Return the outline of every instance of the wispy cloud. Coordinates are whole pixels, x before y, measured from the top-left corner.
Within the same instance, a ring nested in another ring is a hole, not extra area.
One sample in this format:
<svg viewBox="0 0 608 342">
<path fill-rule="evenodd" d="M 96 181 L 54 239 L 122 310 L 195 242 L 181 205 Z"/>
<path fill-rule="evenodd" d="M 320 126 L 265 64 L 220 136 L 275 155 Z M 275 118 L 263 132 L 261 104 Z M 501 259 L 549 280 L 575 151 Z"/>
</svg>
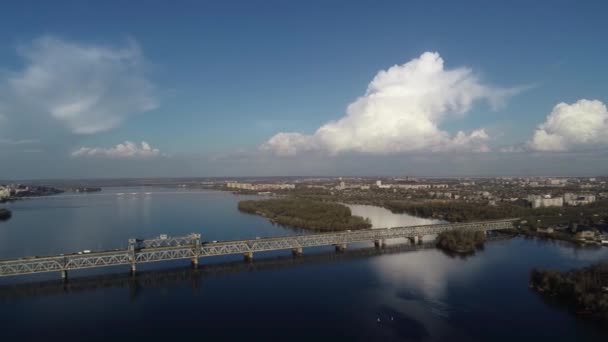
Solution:
<svg viewBox="0 0 608 342">
<path fill-rule="evenodd" d="M 55 121 L 75 134 L 91 134 L 106 131 L 118 126 L 131 115 L 151 110 L 158 106 L 152 83 L 147 79 L 145 69 L 146 62 L 136 42 L 132 40 L 125 45 L 117 47 L 75 43 L 50 36 L 44 36 L 18 48 L 18 53 L 23 59 L 25 66 L 22 70 L 11 73 L 7 79 L 1 81 L 4 95 L 0 100 L 5 123 L 18 122 L 23 126 L 25 120 L 35 121 L 46 120 Z M 28 117 L 23 113 L 31 113 Z"/>
<path fill-rule="evenodd" d="M 153 147 L 143 140 L 139 145 L 130 141 L 126 141 L 111 148 L 91 147 L 81 147 L 71 153 L 71 156 L 76 158 L 85 157 L 101 157 L 108 158 L 131 159 L 135 159 L 154 158 L 162 155 L 159 149 Z"/>
<path fill-rule="evenodd" d="M 505 99 L 521 91 L 524 88 L 502 88 L 483 84 L 471 69 L 463 67 L 452 69 L 445 69 L 443 60 L 438 53 L 426 52 L 420 56 L 402 65 L 396 65 L 386 70 L 380 71 L 369 84 L 366 93 L 348 106 L 345 117 L 321 126 L 312 136 L 294 132 L 284 132 L 278 133 L 261 146 L 261 150 L 270 151 L 278 155 L 293 155 L 304 152 L 315 151 L 322 151 L 334 154 L 345 152 L 358 152 L 376 154 L 423 151 L 472 151 L 483 152 L 489 150 L 487 142 L 490 138 L 484 129 L 479 129 L 469 133 L 459 132 L 453 136 L 439 127 L 447 119 L 461 118 L 480 100 L 486 100 L 492 108 L 497 108 L 504 104 Z"/>
</svg>

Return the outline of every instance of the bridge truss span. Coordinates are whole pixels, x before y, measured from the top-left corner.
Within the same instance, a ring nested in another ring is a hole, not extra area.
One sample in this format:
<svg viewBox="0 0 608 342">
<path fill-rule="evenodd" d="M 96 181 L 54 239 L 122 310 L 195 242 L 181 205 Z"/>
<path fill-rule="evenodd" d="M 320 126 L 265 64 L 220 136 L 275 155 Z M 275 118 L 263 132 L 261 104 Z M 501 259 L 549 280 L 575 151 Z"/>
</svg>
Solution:
<svg viewBox="0 0 608 342">
<path fill-rule="evenodd" d="M 301 253 L 303 248 L 334 245 L 344 249 L 348 243 L 371 241 L 375 242 L 398 238 L 405 238 L 418 242 L 422 236 L 439 234 L 446 231 L 457 229 L 488 231 L 511 229 L 516 219 L 486 221 L 467 223 L 452 223 L 349 231 L 320 233 L 290 236 L 214 242 L 201 241 L 201 235 L 195 233 L 182 237 L 172 237 L 162 236 L 149 240 L 130 239 L 127 250 L 118 250 L 91 252 L 87 251 L 71 254 L 41 257 L 30 257 L 0 260 L 0 276 L 8 276 L 57 271 L 61 272 L 62 278 L 67 278 L 67 271 L 81 269 L 121 265 L 130 265 L 133 273 L 136 269 L 136 264 L 181 259 L 190 259 L 198 266 L 198 258 L 234 254 L 242 254 L 250 260 L 255 252 L 259 252 L 290 249 Z"/>
</svg>

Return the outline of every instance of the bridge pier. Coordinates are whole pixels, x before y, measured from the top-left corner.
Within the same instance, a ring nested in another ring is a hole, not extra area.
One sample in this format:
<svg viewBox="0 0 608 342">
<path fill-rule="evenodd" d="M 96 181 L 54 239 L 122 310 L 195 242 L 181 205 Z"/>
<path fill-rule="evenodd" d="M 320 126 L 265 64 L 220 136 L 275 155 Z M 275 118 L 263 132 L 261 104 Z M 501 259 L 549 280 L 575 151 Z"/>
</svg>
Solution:
<svg viewBox="0 0 608 342">
<path fill-rule="evenodd" d="M 406 237 L 413 244 L 420 244 L 424 235 L 434 235 L 456 229 L 481 231 L 490 236 L 503 229 L 511 229 L 518 219 L 502 220 L 467 223 L 440 224 L 424 226 L 360 230 L 355 234 L 337 234 L 332 232 L 320 237 L 316 234 L 293 237 L 279 237 L 244 240 L 201 242 L 199 233 L 181 237 L 160 236 L 152 240 L 130 239 L 127 249 L 108 251 L 87 251 L 86 253 L 48 256 L 44 258 L 17 258 L 0 260 L 0 276 L 12 276 L 29 273 L 54 272 L 60 271 L 61 279 L 68 279 L 68 271 L 95 266 L 129 265 L 132 276 L 136 273 L 136 262 L 153 262 L 172 259 L 191 260 L 194 267 L 201 261 L 194 257 L 210 256 L 230 254 L 243 254 L 246 260 L 252 260 L 254 251 L 291 250 L 294 255 L 300 255 L 302 251 L 301 246 L 334 246 L 337 252 L 346 251 L 347 243 L 360 242 L 373 242 L 376 247 L 380 248 L 385 245 L 385 239 Z"/>
<path fill-rule="evenodd" d="M 197 269 L 199 265 L 199 261 L 198 257 L 193 257 L 191 261 L 191 264 L 193 269 Z"/>
<path fill-rule="evenodd" d="M 244 254 L 243 252 L 244 258 L 244 260 L 247 262 L 251 262 L 253 259 L 253 252 L 245 252 Z"/>
<path fill-rule="evenodd" d="M 293 248 L 292 250 L 292 254 L 294 257 L 301 256 L 303 254 L 303 250 L 300 246 L 299 248 Z"/>
</svg>

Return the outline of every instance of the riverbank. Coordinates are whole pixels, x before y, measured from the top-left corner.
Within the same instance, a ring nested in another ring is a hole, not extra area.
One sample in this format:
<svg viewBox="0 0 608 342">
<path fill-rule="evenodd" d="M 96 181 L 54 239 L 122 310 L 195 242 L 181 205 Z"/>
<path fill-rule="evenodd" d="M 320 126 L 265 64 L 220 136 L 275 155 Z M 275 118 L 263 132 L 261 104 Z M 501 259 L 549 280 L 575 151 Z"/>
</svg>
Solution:
<svg viewBox="0 0 608 342">
<path fill-rule="evenodd" d="M 350 209 L 342 204 L 301 199 L 289 198 L 281 198 L 283 199 L 255 200 L 240 201 L 238 204 L 239 211 L 262 216 L 268 218 L 271 222 L 292 227 L 322 231 L 338 231 L 371 228 L 371 222 L 359 216 L 353 216 Z"/>
<path fill-rule="evenodd" d="M 482 203 L 443 201 L 398 200 L 344 200 L 344 203 L 353 204 L 364 204 L 378 206 L 385 208 L 396 214 L 408 214 L 416 217 L 440 220 L 451 222 L 465 222 L 511 218 L 520 218 L 514 228 L 514 232 L 522 235 L 548 239 L 566 241 L 580 245 L 589 244 L 601 244 L 608 236 L 608 201 L 602 200 L 586 206 L 570 207 L 530 208 L 511 203 L 497 203 L 493 205 Z"/>
<path fill-rule="evenodd" d="M 580 315 L 608 321 L 608 262 L 603 262 L 598 264 L 580 269 L 567 272 L 560 272 L 548 270 L 541 270 L 535 269 L 531 272 L 530 281 L 530 286 L 544 296 L 555 300 L 566 307 L 573 312 Z"/>
<path fill-rule="evenodd" d="M 30 186 L 18 184 L 16 185 L 0 186 L 0 190 L 5 191 L 4 197 L 0 198 L 0 203 L 7 202 L 12 202 L 23 199 L 29 197 L 39 197 L 56 195 L 64 192 L 64 190 L 52 187 L 46 186 Z M 8 195 L 5 194 L 8 192 Z"/>
</svg>

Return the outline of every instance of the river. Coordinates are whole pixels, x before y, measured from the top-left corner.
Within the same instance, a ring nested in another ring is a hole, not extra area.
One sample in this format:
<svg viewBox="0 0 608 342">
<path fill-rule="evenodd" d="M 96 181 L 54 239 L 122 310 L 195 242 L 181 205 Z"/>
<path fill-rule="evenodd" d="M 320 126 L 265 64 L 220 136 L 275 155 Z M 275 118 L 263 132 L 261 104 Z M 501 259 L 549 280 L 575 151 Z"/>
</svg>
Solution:
<svg viewBox="0 0 608 342">
<path fill-rule="evenodd" d="M 202 260 L 201 270 L 189 270 L 187 261 L 143 266 L 135 279 L 129 277 L 127 268 L 102 269 L 73 272 L 68 284 L 61 284 L 57 274 L 0 278 L 0 326 L 4 340 L 131 340 L 150 335 L 173 340 L 181 339 L 316 340 L 459 341 L 524 339 L 606 341 L 608 330 L 596 323 L 584 321 L 545 301 L 527 287 L 530 270 L 536 266 L 565 270 L 608 259 L 608 248 L 576 248 L 566 244 L 519 238 L 486 243 L 485 249 L 468 258 L 453 258 L 433 248 L 415 248 L 393 244 L 384 251 L 373 250 L 372 243 L 359 245 L 338 256 L 331 248 L 304 249 L 304 257 L 293 260 L 287 251 L 258 254 L 252 264 L 244 264 L 239 256 Z M 304 232 L 271 224 L 266 219 L 237 212 L 237 202 L 255 196 L 237 196 L 223 192 L 138 187 L 134 188 L 106 188 L 100 193 L 68 194 L 9 203 L 14 217 L 0 224 L 0 258 L 61 253 L 83 250 L 124 248 L 131 237 L 153 237 L 163 233 L 176 236 L 200 231 L 204 240 L 221 240 L 297 234 Z M 370 218 L 374 227 L 426 224 L 435 221 L 393 214 L 384 209 L 366 206 L 350 206 L 354 214 Z"/>
</svg>

